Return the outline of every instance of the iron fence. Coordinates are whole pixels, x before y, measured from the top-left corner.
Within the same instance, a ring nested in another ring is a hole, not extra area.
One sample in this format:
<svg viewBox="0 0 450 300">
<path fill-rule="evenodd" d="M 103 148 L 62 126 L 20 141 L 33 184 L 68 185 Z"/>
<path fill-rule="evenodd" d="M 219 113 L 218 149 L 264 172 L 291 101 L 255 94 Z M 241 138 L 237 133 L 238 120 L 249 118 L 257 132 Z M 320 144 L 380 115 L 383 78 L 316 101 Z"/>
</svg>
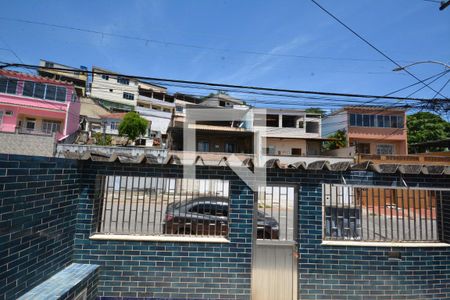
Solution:
<svg viewBox="0 0 450 300">
<path fill-rule="evenodd" d="M 443 190 L 431 189 L 392 187 L 360 186 L 323 184 L 323 238 L 330 240 L 382 241 L 439 242 L 442 238 L 438 229 L 443 220 L 443 214 L 438 207 L 442 207 Z"/>
<path fill-rule="evenodd" d="M 296 191 L 294 186 L 266 186 L 258 188 L 258 201 L 257 203 L 258 209 L 256 213 L 257 231 L 257 239 L 262 240 L 270 240 L 293 241 L 295 240 L 295 219 Z"/>
<path fill-rule="evenodd" d="M 213 180 L 181 179 L 157 177 L 118 176 L 110 176 L 101 176 L 99 184 L 99 194 L 100 202 L 98 232 L 107 234 L 172 235 L 204 235 L 208 236 L 227 235 L 228 225 L 229 195 L 229 181 Z"/>
</svg>

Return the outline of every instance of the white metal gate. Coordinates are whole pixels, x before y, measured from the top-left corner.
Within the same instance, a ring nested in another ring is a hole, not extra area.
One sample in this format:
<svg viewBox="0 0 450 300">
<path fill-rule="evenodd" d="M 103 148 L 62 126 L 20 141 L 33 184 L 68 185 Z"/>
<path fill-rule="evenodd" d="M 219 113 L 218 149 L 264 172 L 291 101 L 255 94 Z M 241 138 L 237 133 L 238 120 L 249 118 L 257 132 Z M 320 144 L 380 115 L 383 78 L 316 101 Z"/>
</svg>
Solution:
<svg viewBox="0 0 450 300">
<path fill-rule="evenodd" d="M 255 240 L 253 248 L 252 287 L 252 299 L 257 300 L 273 299 L 282 300 L 287 299 L 291 300 L 297 298 L 297 245 L 295 241 L 297 222 L 297 192 L 295 186 L 267 186 L 259 189 L 255 206 L 254 234 Z"/>
</svg>

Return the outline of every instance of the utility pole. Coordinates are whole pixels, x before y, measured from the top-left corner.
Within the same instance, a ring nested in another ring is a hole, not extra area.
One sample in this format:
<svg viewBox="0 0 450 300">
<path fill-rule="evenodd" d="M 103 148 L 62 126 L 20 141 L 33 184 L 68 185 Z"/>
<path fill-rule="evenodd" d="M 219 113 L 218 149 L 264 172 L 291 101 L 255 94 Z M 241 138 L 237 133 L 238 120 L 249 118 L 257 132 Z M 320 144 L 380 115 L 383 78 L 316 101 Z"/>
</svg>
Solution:
<svg viewBox="0 0 450 300">
<path fill-rule="evenodd" d="M 441 1 L 441 5 L 439 9 L 439 10 L 443 11 L 446 7 L 450 5 L 450 0 L 445 0 L 447 1 Z"/>
</svg>

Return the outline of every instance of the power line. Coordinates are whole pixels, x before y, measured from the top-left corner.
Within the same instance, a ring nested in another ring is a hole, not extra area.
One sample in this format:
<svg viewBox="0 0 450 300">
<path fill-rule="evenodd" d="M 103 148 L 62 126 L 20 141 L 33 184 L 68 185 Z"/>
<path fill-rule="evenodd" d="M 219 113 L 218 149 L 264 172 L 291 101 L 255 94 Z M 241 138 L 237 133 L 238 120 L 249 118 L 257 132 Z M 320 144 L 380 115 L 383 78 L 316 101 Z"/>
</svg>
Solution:
<svg viewBox="0 0 450 300">
<path fill-rule="evenodd" d="M 13 67 L 21 67 L 33 69 L 44 69 L 55 70 L 72 73 L 73 72 L 78 72 L 92 74 L 116 76 L 132 79 L 137 79 L 172 83 L 191 84 L 201 86 L 225 88 L 238 89 L 249 91 L 255 91 L 253 90 L 268 92 L 278 92 L 292 94 L 304 94 L 313 95 L 332 96 L 358 98 L 373 98 L 397 100 L 403 100 L 420 101 L 424 102 L 429 101 L 429 99 L 421 98 L 396 97 L 388 96 L 375 95 L 346 93 L 328 92 L 318 91 L 302 90 L 284 89 L 268 87 L 250 86 L 206 82 L 159 78 L 126 74 L 83 70 L 74 68 L 75 69 L 69 70 L 64 68 L 48 67 L 35 65 L 19 64 L 5 64 L 7 65 L 0 66 L 0 68 Z M 438 99 L 439 101 L 450 100 L 446 98 L 444 99 Z"/>
<path fill-rule="evenodd" d="M 154 39 L 128 35 L 124 34 L 113 33 L 90 29 L 64 25 L 55 24 L 44 22 L 27 20 L 23 19 L 4 17 L 0 17 L 0 20 L 2 20 L 37 25 L 61 29 L 81 32 L 101 35 L 102 37 L 107 36 L 143 42 L 146 46 L 149 43 L 157 44 L 165 46 L 171 46 L 188 48 L 208 50 L 222 52 L 235 52 L 249 55 L 270 56 L 275 57 L 298 58 L 303 59 L 326 60 L 345 61 L 378 62 L 385 62 L 385 60 L 379 59 L 351 58 L 344 58 L 324 56 L 313 56 L 289 54 L 272 53 L 259 51 L 240 49 L 224 48 L 210 47 L 199 45 L 182 43 L 178 42 Z M 411 61 L 402 61 L 406 63 Z"/>
<path fill-rule="evenodd" d="M 440 95 L 445 98 L 447 98 L 447 97 L 438 92 L 431 87 L 405 68 L 402 68 L 402 66 L 370 42 L 355 31 L 352 29 L 342 21 L 322 6 L 316 1 L 315 0 L 311 0 L 313 3 L 330 16 L 343 26 L 352 33 L 384 57 L 393 63 L 398 67 L 414 78 L 419 81 L 433 91 L 438 93 Z"/>
</svg>

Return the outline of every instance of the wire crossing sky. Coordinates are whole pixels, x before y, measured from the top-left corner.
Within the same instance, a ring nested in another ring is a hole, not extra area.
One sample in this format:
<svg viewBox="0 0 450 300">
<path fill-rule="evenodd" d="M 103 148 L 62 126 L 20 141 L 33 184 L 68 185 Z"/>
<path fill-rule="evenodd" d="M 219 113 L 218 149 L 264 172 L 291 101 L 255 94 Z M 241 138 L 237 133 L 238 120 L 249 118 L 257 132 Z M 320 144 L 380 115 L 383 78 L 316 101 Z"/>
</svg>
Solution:
<svg viewBox="0 0 450 300">
<path fill-rule="evenodd" d="M 22 0 L 14 1 L 0 0 L 3 14 L 0 18 L 0 60 L 36 65 L 41 58 L 77 67 L 94 65 L 125 74 L 144 74 L 150 77 L 184 79 L 188 81 L 214 82 L 227 84 L 274 87 L 283 89 L 329 91 L 378 95 L 384 95 L 416 83 L 415 79 L 403 72 L 393 72 L 394 65 L 339 24 L 310 1 L 284 1 L 282 5 L 277 1 L 143 1 L 52 1 Z M 449 61 L 450 37 L 450 10 L 439 11 L 437 3 L 419 0 L 375 1 L 364 0 L 334 1 L 321 0 L 317 2 L 395 61 L 402 65 L 423 60 Z M 449 74 L 429 84 L 434 90 L 425 87 L 413 95 L 419 98 L 433 98 L 437 91 L 448 98 L 450 94 Z M 423 80 L 445 70 L 437 65 L 417 65 L 407 70 Z M 415 85 L 399 92 L 393 96 L 406 96 L 421 87 Z M 181 87 L 169 86 L 171 92 L 180 91 Z"/>
</svg>

